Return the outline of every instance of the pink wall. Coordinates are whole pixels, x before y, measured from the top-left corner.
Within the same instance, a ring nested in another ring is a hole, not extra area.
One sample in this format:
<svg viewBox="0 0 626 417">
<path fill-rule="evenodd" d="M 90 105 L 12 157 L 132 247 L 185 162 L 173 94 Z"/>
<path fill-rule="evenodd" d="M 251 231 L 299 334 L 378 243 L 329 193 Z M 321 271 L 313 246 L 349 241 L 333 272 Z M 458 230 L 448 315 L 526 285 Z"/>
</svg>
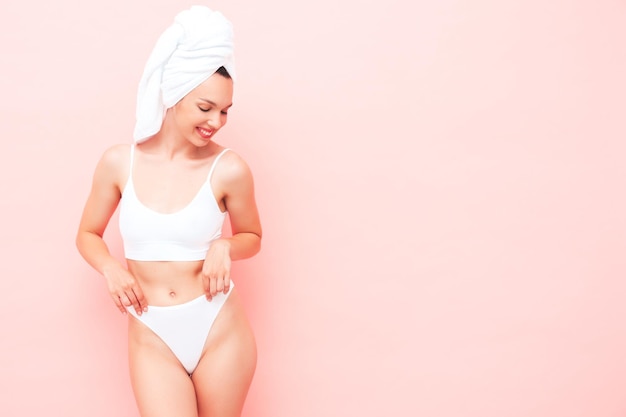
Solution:
<svg viewBox="0 0 626 417">
<path fill-rule="evenodd" d="M 245 412 L 245 417 L 394 416 L 462 417 L 605 417 L 626 415 L 626 280 L 625 116 L 626 106 L 626 5 L 621 1 L 554 0 L 318 1 L 267 0 L 256 2 L 213 1 L 209 5 L 222 11 L 235 23 L 239 79 L 232 118 L 218 140 L 240 151 L 255 172 L 265 236 L 262 254 L 237 265 L 236 282 L 244 297 L 259 340 L 260 361 Z M 91 2 L 73 0 L 22 2 L 11 0 L 0 5 L 0 103 L 4 152 L 0 153 L 0 200 L 3 241 L 0 365 L 0 416 L 137 416 L 127 376 L 125 320 L 108 299 L 102 279 L 81 260 L 74 247 L 74 234 L 96 160 L 109 144 L 130 141 L 134 116 L 134 97 L 142 66 L 157 36 L 189 2 L 154 0 Z M 114 252 L 121 254 L 116 226 L 106 235 Z"/>
</svg>

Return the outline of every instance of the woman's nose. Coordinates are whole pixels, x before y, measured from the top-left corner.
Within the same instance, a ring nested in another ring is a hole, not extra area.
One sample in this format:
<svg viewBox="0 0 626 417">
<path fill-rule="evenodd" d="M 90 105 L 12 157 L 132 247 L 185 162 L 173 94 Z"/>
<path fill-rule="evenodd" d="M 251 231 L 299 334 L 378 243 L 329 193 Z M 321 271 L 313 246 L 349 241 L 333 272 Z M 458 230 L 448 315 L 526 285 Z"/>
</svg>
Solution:
<svg viewBox="0 0 626 417">
<path fill-rule="evenodd" d="M 211 128 L 216 129 L 220 128 L 222 124 L 221 118 L 219 113 L 215 112 L 209 112 L 209 114 L 207 118 L 207 123 Z"/>
</svg>

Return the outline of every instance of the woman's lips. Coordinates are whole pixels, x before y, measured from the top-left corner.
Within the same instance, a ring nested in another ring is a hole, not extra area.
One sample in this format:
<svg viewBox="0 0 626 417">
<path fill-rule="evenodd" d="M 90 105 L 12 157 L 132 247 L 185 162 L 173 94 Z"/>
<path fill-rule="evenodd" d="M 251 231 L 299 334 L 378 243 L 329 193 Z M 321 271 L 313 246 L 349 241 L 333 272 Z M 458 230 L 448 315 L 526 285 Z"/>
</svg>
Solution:
<svg viewBox="0 0 626 417">
<path fill-rule="evenodd" d="M 212 130 L 205 129 L 200 127 L 197 127 L 197 130 L 201 136 L 205 139 L 209 139 L 212 135 L 214 131 Z"/>
</svg>

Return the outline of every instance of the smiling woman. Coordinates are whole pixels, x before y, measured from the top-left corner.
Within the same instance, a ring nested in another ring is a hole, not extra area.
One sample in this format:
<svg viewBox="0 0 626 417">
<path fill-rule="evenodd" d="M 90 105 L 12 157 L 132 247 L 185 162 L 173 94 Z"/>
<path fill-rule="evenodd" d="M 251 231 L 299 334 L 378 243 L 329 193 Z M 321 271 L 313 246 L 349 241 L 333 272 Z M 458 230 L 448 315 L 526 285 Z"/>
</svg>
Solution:
<svg viewBox="0 0 626 417">
<path fill-rule="evenodd" d="M 194 129 L 199 136 L 206 142 L 227 122 L 227 111 L 232 106 L 233 84 L 231 77 L 226 72 L 222 71 L 222 76 L 219 71 L 202 83 L 175 105 L 167 115 L 163 129 L 169 124 L 168 115 L 173 119 L 171 123 L 175 124 L 177 129 L 182 129 L 181 132 L 190 127 Z"/>
<path fill-rule="evenodd" d="M 115 145 L 104 153 L 95 171 L 92 189 L 83 212 L 77 237 L 78 249 L 88 263 L 105 277 L 112 300 L 123 314 L 129 313 L 129 350 L 131 381 L 139 409 L 143 416 L 239 416 L 256 367 L 256 342 L 230 276 L 231 261 L 254 256 L 260 249 L 261 227 L 255 200 L 252 175 L 246 163 L 234 152 L 214 142 L 215 135 L 227 123 L 227 113 L 232 104 L 234 74 L 231 25 L 221 14 L 202 7 L 194 7 L 177 15 L 174 25 L 160 38 L 147 64 L 139 89 L 135 145 Z M 127 268 L 112 257 L 102 237 L 112 215 L 119 205 L 120 231 L 123 239 Z M 222 225 L 228 215 L 232 229 L 232 238 L 221 238 Z"/>
<path fill-rule="evenodd" d="M 3 243 L 0 364 L 0 416 L 139 417 L 128 373 L 127 323 L 131 323 L 131 342 L 142 349 L 133 360 L 134 389 L 171 399 L 173 379 L 196 383 L 214 354 L 222 322 L 234 322 L 235 301 L 241 300 L 255 335 L 259 358 L 241 417 L 398 416 L 477 417 L 624 417 L 626 376 L 626 302 L 626 163 L 626 55 L 624 51 L 626 2 L 613 0 L 493 1 L 367 1 L 261 2 L 210 1 L 236 24 L 236 72 L 223 56 L 205 67 L 208 80 L 222 65 L 234 79 L 234 103 L 226 123 L 199 152 L 169 153 L 164 150 L 200 134 L 185 132 L 180 142 L 158 135 L 167 112 L 162 101 L 156 102 L 154 125 L 143 119 L 152 113 L 142 107 L 140 124 L 149 139 L 135 145 L 130 182 L 130 144 L 106 152 L 102 164 L 118 173 L 115 184 L 98 170 L 93 192 L 139 209 L 132 195 L 145 207 L 131 222 L 147 221 L 141 233 L 191 233 L 182 223 L 200 205 L 211 215 L 196 228 L 218 227 L 220 216 L 240 218 L 236 188 L 228 185 L 231 171 L 253 171 L 255 193 L 263 225 L 262 252 L 251 259 L 232 262 L 231 278 L 235 283 L 206 338 L 207 348 L 191 378 L 173 358 L 171 379 L 161 367 L 170 349 L 145 325 L 194 310 L 201 292 L 185 293 L 186 283 L 200 261 L 127 261 L 149 307 L 139 320 L 120 313 L 107 288 L 117 267 L 94 246 L 102 243 L 91 221 L 81 232 L 81 247 L 93 261 L 111 269 L 104 278 L 78 255 L 73 241 L 95 167 L 105 148 L 132 140 L 137 86 L 153 43 L 186 3 L 148 0 L 3 2 L 0 11 L 2 141 L 0 170 Z M 224 241 L 229 229 L 210 245 L 214 256 L 230 242 L 232 259 L 253 253 L 259 242 L 239 220 L 236 240 Z M 126 266 L 115 212 L 104 235 L 110 253 Z M 106 207 L 89 205 L 89 218 Z M 192 243 L 172 238 L 163 244 Z M 243 391 L 221 386 L 234 396 Z M 216 96 L 202 96 L 222 106 Z M 153 67 L 165 74 L 165 63 Z M 212 391 L 219 402 L 223 391 Z M 182 226 L 165 230 L 166 223 Z"/>
</svg>

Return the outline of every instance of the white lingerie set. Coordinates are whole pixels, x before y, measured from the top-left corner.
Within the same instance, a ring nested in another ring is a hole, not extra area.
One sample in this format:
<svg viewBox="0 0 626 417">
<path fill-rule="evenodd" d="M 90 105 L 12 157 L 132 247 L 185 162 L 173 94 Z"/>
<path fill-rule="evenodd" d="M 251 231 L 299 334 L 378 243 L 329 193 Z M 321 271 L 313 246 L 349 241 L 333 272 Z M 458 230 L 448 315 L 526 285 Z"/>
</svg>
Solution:
<svg viewBox="0 0 626 417">
<path fill-rule="evenodd" d="M 229 149 L 224 149 L 214 160 L 206 180 L 191 202 L 185 207 L 177 212 L 164 214 L 155 211 L 142 204 L 137 197 L 133 184 L 132 175 L 135 145 L 131 149 L 130 174 L 120 202 L 119 225 L 124 244 L 125 255 L 127 259 L 142 261 L 193 261 L 204 260 L 211 242 L 221 237 L 222 226 L 226 215 L 219 207 L 210 184 L 211 177 L 216 165 L 221 157 Z M 219 293 L 209 302 L 204 294 L 193 300 L 179 305 L 167 306 L 149 306 L 148 311 L 138 315 L 133 308 L 127 308 L 128 312 L 144 324 L 163 340 L 179 360 L 189 374 L 194 371 L 199 362 L 206 339 L 213 324 L 234 286 L 232 282 L 228 294 Z"/>
</svg>

